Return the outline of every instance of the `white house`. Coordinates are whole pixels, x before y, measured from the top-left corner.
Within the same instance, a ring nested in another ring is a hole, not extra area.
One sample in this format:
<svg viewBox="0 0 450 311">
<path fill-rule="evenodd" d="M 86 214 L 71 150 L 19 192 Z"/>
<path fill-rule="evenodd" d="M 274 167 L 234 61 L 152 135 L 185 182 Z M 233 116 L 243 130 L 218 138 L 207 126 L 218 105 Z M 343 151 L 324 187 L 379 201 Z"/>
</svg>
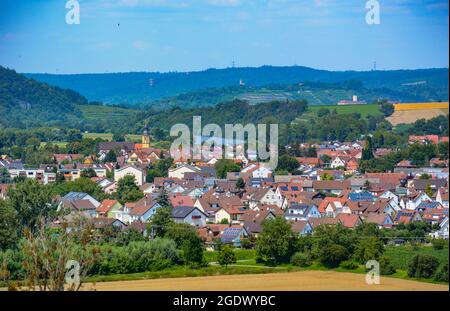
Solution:
<svg viewBox="0 0 450 311">
<path fill-rule="evenodd" d="M 172 220 L 177 223 L 185 223 L 194 226 L 198 227 L 202 227 L 206 225 L 207 215 L 196 207 L 186 206 L 179 206 L 172 209 Z"/>
<path fill-rule="evenodd" d="M 201 172 L 199 171 L 201 170 L 196 167 L 189 165 L 184 164 L 175 168 L 170 168 L 168 172 L 168 177 L 171 178 L 183 179 L 185 173 L 192 173 Z"/>
<path fill-rule="evenodd" d="M 114 175 L 114 181 L 117 182 L 121 179 L 127 175 L 131 175 L 135 177 L 136 184 L 141 187 L 144 183 L 144 178 L 145 178 L 143 170 L 139 168 L 132 166 L 125 166 L 125 167 L 115 170 Z"/>
</svg>

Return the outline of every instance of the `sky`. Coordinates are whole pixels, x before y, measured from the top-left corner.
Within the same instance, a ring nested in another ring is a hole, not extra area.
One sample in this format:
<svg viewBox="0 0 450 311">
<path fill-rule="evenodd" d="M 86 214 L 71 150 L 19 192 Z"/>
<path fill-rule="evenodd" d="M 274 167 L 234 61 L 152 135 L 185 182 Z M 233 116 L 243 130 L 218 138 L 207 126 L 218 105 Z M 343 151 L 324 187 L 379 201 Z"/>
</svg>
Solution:
<svg viewBox="0 0 450 311">
<path fill-rule="evenodd" d="M 372 70 L 375 61 L 379 70 L 448 67 L 449 49 L 449 9 L 447 0 L 378 0 L 380 7 L 380 24 L 370 24 L 366 22 L 366 0 L 85 0 L 78 0 L 80 7 L 80 24 L 66 24 L 66 0 L 0 0 L 0 65 L 14 69 L 19 72 L 38 73 L 84 73 L 150 71 L 194 71 L 212 68 L 240 67 L 269 65 L 280 66 L 299 65 L 328 70 Z"/>
</svg>

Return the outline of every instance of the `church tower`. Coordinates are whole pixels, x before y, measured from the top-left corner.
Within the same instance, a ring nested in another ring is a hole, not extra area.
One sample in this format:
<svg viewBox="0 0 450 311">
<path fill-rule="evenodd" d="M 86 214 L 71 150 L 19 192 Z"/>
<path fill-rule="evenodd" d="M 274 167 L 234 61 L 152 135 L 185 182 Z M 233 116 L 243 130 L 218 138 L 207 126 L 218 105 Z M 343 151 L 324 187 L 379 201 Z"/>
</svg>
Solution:
<svg viewBox="0 0 450 311">
<path fill-rule="evenodd" d="M 142 143 L 142 148 L 150 148 L 150 137 L 148 127 L 146 126 L 142 134 L 142 139 L 141 137 Z"/>
</svg>

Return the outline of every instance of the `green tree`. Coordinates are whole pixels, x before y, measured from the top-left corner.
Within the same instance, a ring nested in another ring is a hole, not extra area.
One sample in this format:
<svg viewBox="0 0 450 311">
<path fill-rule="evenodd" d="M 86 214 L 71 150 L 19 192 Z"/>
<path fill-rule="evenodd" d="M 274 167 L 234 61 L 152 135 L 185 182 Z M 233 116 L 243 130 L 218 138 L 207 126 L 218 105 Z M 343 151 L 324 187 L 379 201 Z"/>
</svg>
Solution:
<svg viewBox="0 0 450 311">
<path fill-rule="evenodd" d="M 162 207 L 157 209 L 155 213 L 151 218 L 149 226 L 149 230 L 151 234 L 155 237 L 164 237 L 169 226 L 173 223 L 171 218 L 172 214 L 172 208 L 169 206 L 164 206 Z"/>
<path fill-rule="evenodd" d="M 0 251 L 8 248 L 12 248 L 18 242 L 19 236 L 18 227 L 19 223 L 17 214 L 15 210 L 11 207 L 9 205 L 6 201 L 0 199 Z"/>
<path fill-rule="evenodd" d="M 296 158 L 286 154 L 279 157 L 277 170 L 286 171 L 290 173 L 294 173 L 299 167 L 300 165 Z"/>
<path fill-rule="evenodd" d="M 245 183 L 242 177 L 239 177 L 239 178 L 236 183 L 236 188 L 240 189 L 244 189 L 246 184 Z"/>
<path fill-rule="evenodd" d="M 117 181 L 117 185 L 116 194 L 118 199 L 121 204 L 123 204 L 127 202 L 134 202 L 140 199 L 144 196 L 143 192 L 140 190 L 135 181 L 135 177 L 132 175 L 127 175 Z"/>
<path fill-rule="evenodd" d="M 439 265 L 439 259 L 434 256 L 422 254 L 416 254 L 411 260 L 408 267 L 408 276 L 416 278 L 432 278 L 435 273 Z"/>
<path fill-rule="evenodd" d="M 359 239 L 354 251 L 354 256 L 357 261 L 361 263 L 365 263 L 369 260 L 378 260 L 383 255 L 384 249 L 384 245 L 382 241 L 378 238 L 374 236 L 370 237 L 363 237 Z"/>
<path fill-rule="evenodd" d="M 90 168 L 86 169 L 85 169 L 81 171 L 80 176 L 80 177 L 84 177 L 88 178 L 97 177 L 97 175 L 94 169 Z"/>
<path fill-rule="evenodd" d="M 33 232 L 38 229 L 40 222 L 49 220 L 55 216 L 56 209 L 56 205 L 53 201 L 52 189 L 48 186 L 39 184 L 35 179 L 28 179 L 16 185 L 16 187 L 9 189 L 8 196 L 8 200 L 11 207 L 16 211 L 19 223 L 19 229 L 28 228 Z"/>
<path fill-rule="evenodd" d="M 218 178 L 226 178 L 228 172 L 239 172 L 241 168 L 240 166 L 233 161 L 229 159 L 221 159 L 216 162 L 214 166 L 216 171 L 216 174 Z"/>
<path fill-rule="evenodd" d="M 104 159 L 105 164 L 106 163 L 113 162 L 117 162 L 117 156 L 115 152 L 113 151 L 115 150 L 109 150 Z"/>
<path fill-rule="evenodd" d="M 293 252 L 293 248 L 295 241 L 293 232 L 292 232 L 290 224 L 282 217 L 275 217 L 277 218 L 264 221 L 262 225 L 262 231 L 256 242 L 256 254 L 258 259 L 268 263 L 272 263 L 276 264 L 282 262 L 288 262 Z"/>
<path fill-rule="evenodd" d="M 232 248 L 228 245 L 226 245 L 222 247 L 221 248 L 218 255 L 218 262 L 221 266 L 225 266 L 226 267 L 229 265 L 236 263 L 236 255 Z"/>
</svg>

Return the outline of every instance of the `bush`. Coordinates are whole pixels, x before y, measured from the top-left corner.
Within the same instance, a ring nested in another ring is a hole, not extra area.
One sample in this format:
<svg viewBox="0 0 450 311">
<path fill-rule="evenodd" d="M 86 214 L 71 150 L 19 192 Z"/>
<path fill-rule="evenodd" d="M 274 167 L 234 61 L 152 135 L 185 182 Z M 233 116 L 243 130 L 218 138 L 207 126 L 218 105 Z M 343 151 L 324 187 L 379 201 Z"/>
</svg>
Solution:
<svg viewBox="0 0 450 311">
<path fill-rule="evenodd" d="M 436 273 L 434 279 L 437 281 L 445 282 L 449 282 L 449 265 L 450 264 L 446 263 L 444 265 L 440 267 L 438 271 Z"/>
<path fill-rule="evenodd" d="M 413 257 L 409 263 L 408 274 L 409 277 L 422 278 L 432 278 L 435 273 L 439 265 L 439 259 L 434 256 L 426 255 L 422 255 L 418 254 Z"/>
<path fill-rule="evenodd" d="M 359 267 L 359 264 L 356 262 L 352 260 L 348 260 L 341 262 L 339 266 L 344 269 L 350 270 L 354 270 Z"/>
<path fill-rule="evenodd" d="M 432 239 L 431 242 L 434 250 L 440 250 L 444 249 L 447 243 L 444 239 Z"/>
<path fill-rule="evenodd" d="M 90 272 L 92 274 L 106 275 L 111 274 L 119 274 L 161 270 L 179 262 L 178 256 L 178 252 L 174 241 L 166 239 L 158 238 L 154 240 L 145 242 L 130 242 L 126 247 L 120 247 L 102 246 L 99 257 L 94 264 Z"/>
<path fill-rule="evenodd" d="M 383 275 L 391 275 L 395 273 L 396 271 L 395 267 L 392 264 L 387 256 L 383 256 L 379 259 L 380 269 L 380 274 Z"/>
<path fill-rule="evenodd" d="M 293 256 L 292 254 L 291 261 L 290 259 L 291 264 L 299 267 L 307 267 L 311 265 L 312 264 L 311 257 L 309 254 L 300 252 L 296 252 Z"/>
<path fill-rule="evenodd" d="M 359 240 L 356 246 L 354 255 L 356 260 L 360 262 L 360 263 L 364 263 L 370 260 L 378 260 L 384 252 L 384 246 L 381 240 L 374 236 L 367 238 L 363 238 Z"/>
<path fill-rule="evenodd" d="M 343 261 L 348 259 L 348 256 L 346 248 L 340 245 L 336 244 L 330 244 L 323 248 L 319 254 L 319 259 L 321 263 L 328 267 L 336 267 Z"/>
<path fill-rule="evenodd" d="M 222 266 L 223 266 L 227 267 L 228 265 L 236 263 L 236 255 L 232 248 L 228 245 L 226 245 L 222 247 L 218 255 L 218 263 Z"/>
</svg>

